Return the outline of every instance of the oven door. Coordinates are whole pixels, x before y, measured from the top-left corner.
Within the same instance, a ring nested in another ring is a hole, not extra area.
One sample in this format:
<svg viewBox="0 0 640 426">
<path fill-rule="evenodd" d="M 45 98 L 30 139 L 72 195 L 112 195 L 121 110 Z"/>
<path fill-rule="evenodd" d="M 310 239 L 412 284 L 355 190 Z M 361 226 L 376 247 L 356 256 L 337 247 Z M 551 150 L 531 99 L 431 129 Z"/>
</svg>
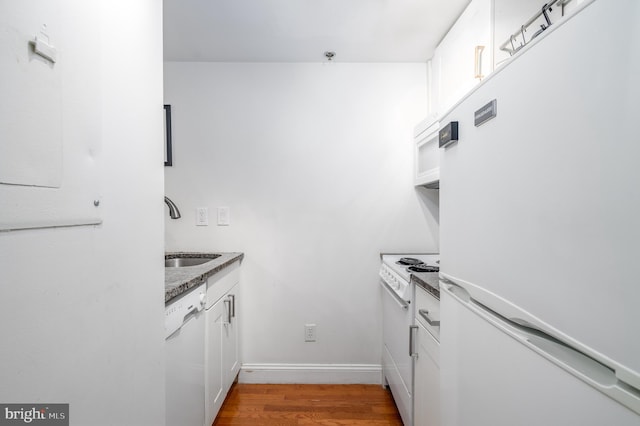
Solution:
<svg viewBox="0 0 640 426">
<path fill-rule="evenodd" d="M 383 359 L 382 363 L 384 379 L 390 388 L 399 411 L 405 425 L 412 425 L 413 407 L 412 401 L 414 358 L 409 354 L 410 334 L 410 327 L 413 323 L 413 313 L 412 304 L 397 295 L 384 280 L 380 280 L 382 292 L 383 338 Z"/>
</svg>

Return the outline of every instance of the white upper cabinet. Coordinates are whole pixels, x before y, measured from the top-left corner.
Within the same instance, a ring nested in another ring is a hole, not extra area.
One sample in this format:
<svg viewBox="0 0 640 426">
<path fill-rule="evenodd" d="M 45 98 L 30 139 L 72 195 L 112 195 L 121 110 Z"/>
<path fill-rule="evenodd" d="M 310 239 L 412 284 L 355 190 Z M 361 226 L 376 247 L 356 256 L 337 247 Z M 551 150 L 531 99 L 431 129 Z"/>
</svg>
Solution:
<svg viewBox="0 0 640 426">
<path fill-rule="evenodd" d="M 522 26 L 535 12 L 541 10 L 541 5 L 540 0 L 521 0 L 517 1 L 509 0 L 495 0 L 495 20 L 494 24 L 495 44 L 495 66 L 497 67 L 511 57 L 512 53 L 520 49 L 528 40 L 532 39 L 536 32 L 534 26 L 526 29 Z"/>
<path fill-rule="evenodd" d="M 468 6 L 438 46 L 431 61 L 430 91 L 432 112 L 440 115 L 450 108 L 493 70 L 492 18 L 493 14 L 492 7 L 493 0 L 473 0 Z"/>
<path fill-rule="evenodd" d="M 429 116 L 415 127 L 414 132 L 415 151 L 414 156 L 415 161 L 414 168 L 414 186 L 424 186 L 430 188 L 439 188 L 439 166 L 440 162 L 439 141 L 439 123 L 435 116 Z"/>
<path fill-rule="evenodd" d="M 429 76 L 429 112 L 439 118 L 444 114 L 475 87 L 480 82 L 527 44 L 538 37 L 549 27 L 557 24 L 583 7 L 590 0 L 472 0 L 439 44 L 428 64 Z"/>
<path fill-rule="evenodd" d="M 494 68 L 497 68 L 527 44 L 540 35 L 548 28 L 557 23 L 563 18 L 576 12 L 588 0 L 520 0 L 516 1 L 510 0 L 494 0 Z"/>
</svg>

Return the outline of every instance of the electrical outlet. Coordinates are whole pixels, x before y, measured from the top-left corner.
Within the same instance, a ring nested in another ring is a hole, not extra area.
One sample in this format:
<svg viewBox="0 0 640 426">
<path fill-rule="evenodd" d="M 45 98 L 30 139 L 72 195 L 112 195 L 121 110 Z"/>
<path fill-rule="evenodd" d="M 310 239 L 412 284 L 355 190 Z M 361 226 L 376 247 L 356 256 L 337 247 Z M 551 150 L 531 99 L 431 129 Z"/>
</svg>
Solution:
<svg viewBox="0 0 640 426">
<path fill-rule="evenodd" d="M 204 207 L 198 207 L 196 213 L 196 226 L 208 226 L 208 208 Z"/>
<path fill-rule="evenodd" d="M 218 226 L 226 226 L 230 225 L 230 211 L 229 207 L 218 207 L 217 212 L 217 222 Z"/>
<path fill-rule="evenodd" d="M 305 334 L 305 342 L 315 342 L 316 340 L 316 324 L 305 324 L 304 328 Z"/>
</svg>

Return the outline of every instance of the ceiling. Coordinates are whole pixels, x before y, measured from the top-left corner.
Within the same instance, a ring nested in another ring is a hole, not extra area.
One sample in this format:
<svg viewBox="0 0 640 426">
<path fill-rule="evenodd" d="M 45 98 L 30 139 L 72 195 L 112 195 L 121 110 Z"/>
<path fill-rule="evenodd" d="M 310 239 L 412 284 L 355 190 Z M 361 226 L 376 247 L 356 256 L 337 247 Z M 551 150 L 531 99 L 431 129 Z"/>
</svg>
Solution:
<svg viewBox="0 0 640 426">
<path fill-rule="evenodd" d="M 432 55 L 435 48 L 470 0 L 164 0 L 164 61 L 259 62 L 322 62 L 327 60 L 323 54 L 327 51 L 336 52 L 334 62 L 426 62 Z"/>
</svg>

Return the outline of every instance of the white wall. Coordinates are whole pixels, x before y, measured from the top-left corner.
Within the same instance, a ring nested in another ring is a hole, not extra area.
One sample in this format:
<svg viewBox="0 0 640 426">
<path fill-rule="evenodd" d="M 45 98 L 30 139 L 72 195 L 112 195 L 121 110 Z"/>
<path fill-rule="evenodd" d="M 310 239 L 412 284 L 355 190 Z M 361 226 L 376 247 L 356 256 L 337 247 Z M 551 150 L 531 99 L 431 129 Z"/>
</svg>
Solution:
<svg viewBox="0 0 640 426">
<path fill-rule="evenodd" d="M 73 130 L 65 134 L 63 153 L 65 162 L 78 153 L 70 151 L 96 142 L 83 140 L 84 114 L 88 108 L 100 117 L 102 138 L 90 161 L 98 162 L 103 224 L 99 226 L 20 231 L 0 233 L 0 332 L 2 339 L 0 346 L 0 402 L 70 402 L 70 425 L 164 425 L 163 295 L 163 230 L 162 107 L 162 58 L 161 3 L 153 0 L 85 2 L 58 0 L 58 8 L 63 24 L 55 29 L 59 60 L 56 66 L 62 66 L 63 128 Z M 102 61 L 98 73 L 81 72 L 68 64 L 82 60 L 88 49 L 99 49 Z M 100 35 L 98 45 L 86 46 L 82 35 L 93 30 Z M 86 89 L 102 94 L 88 103 L 80 102 Z M 2 2 L 1 7 L 34 7 L 32 2 Z"/>
<path fill-rule="evenodd" d="M 334 364 L 379 366 L 381 357 L 378 272 L 380 252 L 432 252 L 438 250 L 437 195 L 427 190 L 418 192 L 412 187 L 413 161 L 412 133 L 414 125 L 426 115 L 426 64 L 308 64 L 165 63 L 165 102 L 173 106 L 174 167 L 164 169 L 166 194 L 176 202 L 184 217 L 166 223 L 166 250 L 243 251 L 246 255 L 242 268 L 244 291 L 242 340 L 244 361 L 256 371 L 268 364 Z M 216 226 L 216 207 L 230 206 L 231 226 Z M 195 208 L 209 207 L 209 227 L 195 227 Z M 303 342 L 303 324 L 317 323 L 317 343 Z"/>
</svg>

